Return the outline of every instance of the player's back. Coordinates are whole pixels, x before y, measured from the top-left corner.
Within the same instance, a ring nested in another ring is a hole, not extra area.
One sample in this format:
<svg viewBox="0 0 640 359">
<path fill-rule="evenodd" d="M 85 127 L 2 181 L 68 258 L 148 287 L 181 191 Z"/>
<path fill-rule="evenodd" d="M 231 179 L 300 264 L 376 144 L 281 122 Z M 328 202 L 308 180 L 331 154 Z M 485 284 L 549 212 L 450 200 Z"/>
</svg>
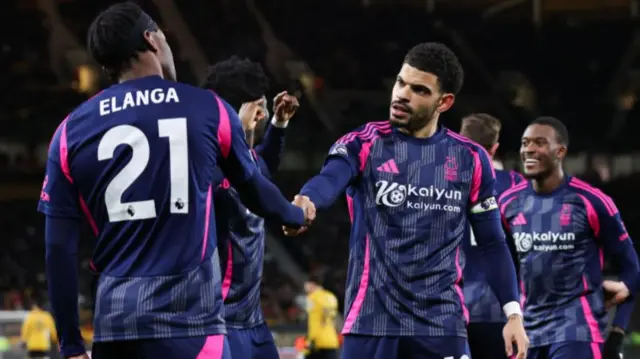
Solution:
<svg viewBox="0 0 640 359">
<path fill-rule="evenodd" d="M 79 107 L 63 122 L 52 144 L 60 146 L 62 172 L 78 188 L 84 213 L 98 238 L 93 259 L 94 269 L 101 273 L 97 296 L 95 334 L 97 341 L 203 335 L 224 333 L 224 326 L 220 314 L 221 304 L 219 260 L 215 248 L 215 230 L 211 202 L 211 182 L 218 155 L 227 138 L 228 119 L 223 106 L 219 116 L 220 101 L 210 92 L 152 76 L 126 82 L 110 87 Z M 219 127 L 221 138 L 217 137 Z"/>
<path fill-rule="evenodd" d="M 484 265 L 481 257 L 481 253 L 478 249 L 473 232 L 470 225 L 466 231 L 463 241 L 466 257 L 466 262 L 464 270 L 464 292 L 465 302 L 469 311 L 469 318 L 470 322 L 482 322 L 486 323 L 505 322 L 506 318 L 497 298 L 491 289 L 486 279 L 485 273 L 482 269 Z M 496 177 L 495 188 L 497 197 L 513 186 L 525 180 L 521 174 L 511 170 L 495 170 Z"/>
</svg>

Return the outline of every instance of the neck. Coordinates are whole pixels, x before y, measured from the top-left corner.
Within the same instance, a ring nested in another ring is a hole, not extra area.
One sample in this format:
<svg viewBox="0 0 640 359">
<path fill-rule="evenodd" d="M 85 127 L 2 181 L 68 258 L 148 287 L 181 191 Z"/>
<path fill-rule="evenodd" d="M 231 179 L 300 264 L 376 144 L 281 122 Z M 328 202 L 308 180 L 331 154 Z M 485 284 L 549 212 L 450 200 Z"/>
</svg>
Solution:
<svg viewBox="0 0 640 359">
<path fill-rule="evenodd" d="M 541 193 L 548 193 L 552 192 L 556 189 L 561 186 L 565 179 L 565 175 L 561 167 L 554 171 L 548 176 L 542 179 L 533 179 L 532 182 L 533 188 L 536 192 Z"/>
<path fill-rule="evenodd" d="M 438 128 L 438 115 L 437 112 L 429 122 L 419 129 L 413 130 L 409 128 L 400 128 L 399 131 L 408 135 L 418 138 L 429 138 L 433 136 L 437 132 Z"/>
<path fill-rule="evenodd" d="M 133 63 L 130 69 L 122 73 L 122 74 L 119 78 L 119 83 L 140 78 L 151 76 L 158 76 L 163 77 L 162 70 L 155 66 L 146 66 L 138 61 Z"/>
</svg>

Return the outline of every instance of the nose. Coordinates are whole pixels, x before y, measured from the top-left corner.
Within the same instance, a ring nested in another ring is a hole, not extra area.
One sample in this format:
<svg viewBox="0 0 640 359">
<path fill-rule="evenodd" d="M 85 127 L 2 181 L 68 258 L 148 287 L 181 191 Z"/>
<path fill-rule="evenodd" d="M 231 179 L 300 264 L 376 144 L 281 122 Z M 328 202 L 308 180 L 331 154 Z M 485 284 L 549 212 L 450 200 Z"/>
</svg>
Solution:
<svg viewBox="0 0 640 359">
<path fill-rule="evenodd" d="M 526 155 L 532 155 L 536 153 L 537 152 L 537 148 L 534 143 L 530 142 L 531 143 L 523 144 L 521 148 L 521 153 L 522 153 Z"/>
</svg>

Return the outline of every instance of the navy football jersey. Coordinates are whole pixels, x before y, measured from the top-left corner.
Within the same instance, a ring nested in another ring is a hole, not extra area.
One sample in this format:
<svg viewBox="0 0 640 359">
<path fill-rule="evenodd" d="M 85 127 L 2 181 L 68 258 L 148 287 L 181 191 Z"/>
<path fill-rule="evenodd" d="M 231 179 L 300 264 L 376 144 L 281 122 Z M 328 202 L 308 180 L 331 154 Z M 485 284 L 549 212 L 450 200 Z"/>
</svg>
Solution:
<svg viewBox="0 0 640 359">
<path fill-rule="evenodd" d="M 227 179 L 223 179 L 214 192 L 216 211 L 224 214 L 217 217 L 218 245 L 221 261 L 221 266 L 223 275 L 222 294 L 224 301 L 224 316 L 227 327 L 244 329 L 254 327 L 264 323 L 264 319 L 261 307 L 260 294 L 265 246 L 265 230 L 264 219 L 251 212 L 242 202 L 237 191 L 232 187 Z M 284 129 L 269 125 L 263 144 L 269 143 L 265 146 L 258 146 L 252 154 L 262 174 L 266 177 L 271 177 L 270 168 L 274 170 L 278 167 L 279 158 L 284 145 Z"/>
<path fill-rule="evenodd" d="M 465 233 L 463 243 L 467 260 L 464 270 L 464 296 L 465 302 L 469 311 L 469 320 L 473 323 L 501 323 L 506 321 L 503 309 L 488 283 L 483 268 L 482 258 L 470 225 Z M 496 180 L 495 187 L 498 196 L 508 189 L 525 180 L 519 173 L 511 170 L 495 170 Z"/>
<path fill-rule="evenodd" d="M 617 209 L 611 198 L 592 186 L 576 178 L 567 177 L 562 185 L 551 193 L 542 194 L 534 191 L 530 182 L 524 182 L 506 191 L 498 200 L 508 234 L 514 242 L 520 262 L 520 282 L 525 325 L 532 347 L 567 341 L 602 343 L 607 322 L 602 286 L 603 278 L 602 270 L 604 254 L 625 251 L 633 251 L 633 246 Z"/>
<path fill-rule="evenodd" d="M 212 92 L 151 76 L 113 85 L 78 107 L 60 125 L 50 145 L 44 188 L 38 210 L 49 216 L 86 218 L 97 237 L 92 263 L 95 270 L 100 273 L 95 310 L 95 341 L 105 341 L 195 336 L 226 333 L 222 314 L 221 277 L 212 200 L 213 171 L 219 164 L 232 181 L 244 181 L 252 176 L 256 168 L 251 158 L 237 114 Z"/>
<path fill-rule="evenodd" d="M 338 156 L 348 161 L 355 176 L 346 191 L 352 223 L 346 297 L 344 333 L 380 336 L 466 336 L 466 321 L 468 314 L 464 303 L 461 285 L 465 258 L 461 246 L 471 208 L 494 196 L 494 176 L 492 164 L 485 149 L 442 126 L 431 138 L 421 139 L 408 136 L 392 128 L 388 121 L 369 123 L 339 139 L 331 148 L 329 158 Z"/>
</svg>

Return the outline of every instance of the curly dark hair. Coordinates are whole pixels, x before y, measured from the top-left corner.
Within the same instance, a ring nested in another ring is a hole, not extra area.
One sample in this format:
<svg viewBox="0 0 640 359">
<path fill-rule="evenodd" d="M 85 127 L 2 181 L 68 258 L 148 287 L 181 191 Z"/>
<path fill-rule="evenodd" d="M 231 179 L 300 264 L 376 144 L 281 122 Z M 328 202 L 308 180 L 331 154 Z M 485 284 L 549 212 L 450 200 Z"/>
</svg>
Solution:
<svg viewBox="0 0 640 359">
<path fill-rule="evenodd" d="M 464 78 L 464 71 L 456 55 L 444 44 L 432 42 L 417 44 L 405 55 L 404 63 L 416 68 L 421 71 L 431 73 L 437 76 L 442 93 L 452 93 L 455 95 L 459 92 L 463 84 Z"/>
<path fill-rule="evenodd" d="M 235 56 L 215 64 L 208 69 L 208 73 L 201 87 L 212 90 L 223 98 L 234 108 L 238 110 L 243 103 L 257 100 L 263 97 L 269 89 L 270 80 L 264 72 L 262 67 L 259 63 L 253 62 L 248 59 L 242 59 Z"/>
<path fill-rule="evenodd" d="M 559 143 L 565 146 L 569 147 L 569 133 L 567 127 L 558 119 L 554 117 L 548 116 L 541 116 L 532 121 L 530 125 L 538 124 L 539 125 L 544 125 L 549 126 L 553 128 L 556 134 L 556 138 Z"/>
<path fill-rule="evenodd" d="M 87 43 L 89 52 L 92 56 L 105 70 L 112 80 L 117 79 L 121 73 L 129 68 L 133 59 L 137 58 L 139 52 L 154 51 L 153 47 L 144 39 L 144 29 L 156 26 L 152 19 L 136 4 L 131 2 L 125 2 L 112 5 L 98 15 L 91 24 L 87 33 Z M 139 34 L 134 32 L 141 26 Z M 148 24 L 140 24 L 144 20 Z"/>
</svg>

